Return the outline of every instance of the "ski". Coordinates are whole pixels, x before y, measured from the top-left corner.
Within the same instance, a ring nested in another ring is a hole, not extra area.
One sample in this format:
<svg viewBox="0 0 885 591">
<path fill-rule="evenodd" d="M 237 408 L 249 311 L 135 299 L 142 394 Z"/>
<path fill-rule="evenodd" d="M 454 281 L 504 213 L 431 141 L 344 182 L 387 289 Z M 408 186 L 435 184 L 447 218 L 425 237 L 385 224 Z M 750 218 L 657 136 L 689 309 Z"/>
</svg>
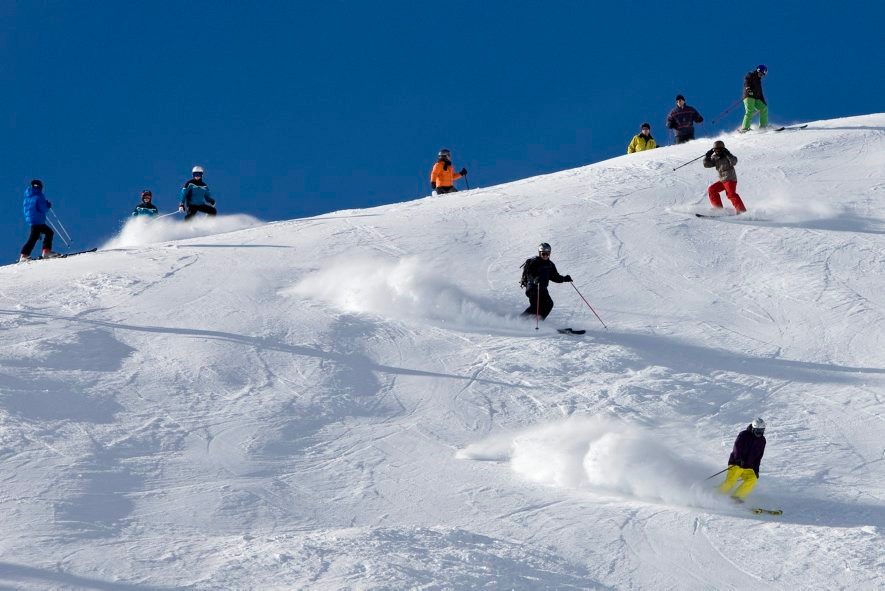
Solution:
<svg viewBox="0 0 885 591">
<path fill-rule="evenodd" d="M 783 126 L 775 129 L 774 131 L 778 132 L 786 130 L 796 130 L 803 129 L 807 128 L 808 124 L 803 124 L 805 125 L 795 126 Z"/>
<path fill-rule="evenodd" d="M 586 330 L 578 330 L 570 328 L 561 328 L 557 329 L 557 333 L 564 334 L 581 335 L 586 333 Z"/>
<path fill-rule="evenodd" d="M 768 509 L 756 507 L 751 508 L 751 512 L 756 515 L 765 514 L 771 515 L 778 516 L 783 514 L 783 510 L 779 509 Z"/>
<path fill-rule="evenodd" d="M 735 217 L 734 214 L 707 214 L 695 213 L 694 215 L 699 218 L 706 218 L 713 219 L 727 217 Z"/>
<path fill-rule="evenodd" d="M 97 251 L 97 247 L 89 249 L 85 250 L 66 253 L 61 253 L 56 257 L 45 258 L 41 256 L 30 259 L 35 261 L 44 260 L 48 260 L 64 258 L 68 257 L 82 254 L 95 252 Z"/>
<path fill-rule="evenodd" d="M 694 215 L 699 218 L 710 219 L 723 219 L 721 218 L 735 219 L 741 221 L 746 221 L 765 222 L 770 220 L 766 219 L 751 217 L 747 217 L 742 215 L 732 214 L 723 214 L 719 215 L 705 214 L 695 213 Z"/>
</svg>

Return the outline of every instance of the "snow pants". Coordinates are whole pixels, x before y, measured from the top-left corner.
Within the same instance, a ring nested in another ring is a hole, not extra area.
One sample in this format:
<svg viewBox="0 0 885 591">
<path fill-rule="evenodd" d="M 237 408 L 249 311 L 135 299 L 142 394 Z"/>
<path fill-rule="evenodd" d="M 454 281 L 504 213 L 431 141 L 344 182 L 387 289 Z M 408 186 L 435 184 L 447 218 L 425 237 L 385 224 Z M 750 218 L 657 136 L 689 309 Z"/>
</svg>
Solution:
<svg viewBox="0 0 885 591">
<path fill-rule="evenodd" d="M 31 225 L 29 237 L 21 250 L 21 255 L 30 256 L 33 249 L 39 239 L 41 234 L 43 235 L 43 246 L 44 250 L 51 250 L 54 234 L 53 230 L 45 224 Z"/>
<path fill-rule="evenodd" d="M 724 190 L 727 197 L 735 208 L 738 214 L 747 211 L 740 197 L 736 192 L 736 187 L 737 181 L 719 181 L 708 186 L 708 194 L 710 202 L 714 208 L 722 208 L 723 205 L 719 194 Z"/>
<path fill-rule="evenodd" d="M 188 206 L 186 214 L 184 219 L 187 221 L 194 217 L 196 213 L 201 212 L 205 213 L 210 216 L 215 216 L 217 212 L 216 208 L 207 204 L 193 204 Z"/>
<path fill-rule="evenodd" d="M 539 290 L 536 288 L 526 290 L 526 296 L 530 299 L 530 304 L 522 314 L 522 316 L 534 316 L 538 313 L 541 319 L 546 319 L 554 306 L 554 302 L 550 296 L 547 289 L 540 289 L 540 303 L 538 299 Z"/>
<path fill-rule="evenodd" d="M 747 497 L 756 485 L 757 479 L 755 472 L 751 469 L 743 469 L 736 465 L 729 465 L 725 480 L 719 488 L 719 492 L 725 494 L 729 492 L 734 487 L 738 480 L 742 480 L 741 485 L 733 492 L 731 496 L 738 499 L 743 500 Z"/>
<path fill-rule="evenodd" d="M 767 104 L 760 100 L 750 97 L 746 97 L 743 101 L 745 109 L 745 115 L 743 119 L 742 126 L 742 130 L 749 130 L 751 121 L 756 112 L 759 111 L 760 128 L 764 128 L 768 126 L 768 109 Z"/>
<path fill-rule="evenodd" d="M 453 192 L 457 192 L 457 189 L 453 186 L 440 186 L 435 189 L 438 195 L 443 194 L 451 193 Z"/>
</svg>

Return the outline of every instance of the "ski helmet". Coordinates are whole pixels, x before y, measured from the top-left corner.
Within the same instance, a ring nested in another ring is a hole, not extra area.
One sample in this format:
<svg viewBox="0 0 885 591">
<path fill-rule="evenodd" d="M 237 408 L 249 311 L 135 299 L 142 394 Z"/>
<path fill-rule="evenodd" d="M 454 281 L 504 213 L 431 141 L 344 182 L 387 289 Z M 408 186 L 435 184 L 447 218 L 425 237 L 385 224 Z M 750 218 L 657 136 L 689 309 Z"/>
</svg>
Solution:
<svg viewBox="0 0 885 591">
<path fill-rule="evenodd" d="M 35 179 L 31 181 L 30 186 L 39 190 L 43 190 L 43 185 L 42 181 L 38 179 Z"/>
<path fill-rule="evenodd" d="M 757 437 L 761 437 L 764 433 L 766 426 L 765 421 L 761 418 L 756 418 L 751 422 L 751 427 L 753 434 Z"/>
<path fill-rule="evenodd" d="M 548 243 L 544 242 L 540 244 L 539 243 L 538 249 L 539 253 L 551 253 L 552 250 L 550 245 Z"/>
<path fill-rule="evenodd" d="M 438 156 L 440 158 L 451 160 L 451 151 L 448 149 L 443 148 L 439 151 Z"/>
<path fill-rule="evenodd" d="M 141 197 L 143 200 L 146 196 L 149 200 L 152 198 L 152 194 L 151 190 L 147 189 L 146 189 L 141 192 Z"/>
<path fill-rule="evenodd" d="M 204 172 L 204 168 L 198 165 L 194 166 L 192 170 L 192 174 L 196 175 L 198 173 L 202 175 Z"/>
<path fill-rule="evenodd" d="M 763 76 L 767 75 L 768 69 L 766 65 L 762 64 L 761 64 L 757 66 L 756 71 L 756 72 L 762 76 Z"/>
</svg>

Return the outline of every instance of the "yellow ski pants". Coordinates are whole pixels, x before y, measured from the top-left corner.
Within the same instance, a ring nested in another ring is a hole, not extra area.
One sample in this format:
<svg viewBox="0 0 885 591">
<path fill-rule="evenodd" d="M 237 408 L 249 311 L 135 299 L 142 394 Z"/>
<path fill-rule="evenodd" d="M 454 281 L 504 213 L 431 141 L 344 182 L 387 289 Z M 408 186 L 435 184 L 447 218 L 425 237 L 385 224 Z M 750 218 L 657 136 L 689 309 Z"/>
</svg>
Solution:
<svg viewBox="0 0 885 591">
<path fill-rule="evenodd" d="M 724 494 L 729 492 L 736 484 L 738 480 L 742 480 L 741 485 L 730 496 L 743 500 L 748 496 L 755 486 L 757 482 L 757 478 L 753 469 L 744 469 L 732 464 L 728 469 L 725 481 L 719 486 L 719 492 Z"/>
</svg>

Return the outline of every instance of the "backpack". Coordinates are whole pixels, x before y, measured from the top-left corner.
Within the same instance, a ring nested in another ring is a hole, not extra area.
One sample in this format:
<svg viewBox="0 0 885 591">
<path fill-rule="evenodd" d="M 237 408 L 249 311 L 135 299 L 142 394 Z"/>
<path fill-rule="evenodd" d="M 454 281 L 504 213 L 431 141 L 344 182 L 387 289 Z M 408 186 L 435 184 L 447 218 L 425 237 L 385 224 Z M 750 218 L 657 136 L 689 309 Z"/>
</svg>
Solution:
<svg viewBox="0 0 885 591">
<path fill-rule="evenodd" d="M 533 260 L 533 258 L 528 258 L 521 266 L 522 272 L 519 284 L 522 288 L 526 288 L 530 285 L 537 283 L 537 278 L 530 274 L 529 269 L 530 264 Z"/>
</svg>

